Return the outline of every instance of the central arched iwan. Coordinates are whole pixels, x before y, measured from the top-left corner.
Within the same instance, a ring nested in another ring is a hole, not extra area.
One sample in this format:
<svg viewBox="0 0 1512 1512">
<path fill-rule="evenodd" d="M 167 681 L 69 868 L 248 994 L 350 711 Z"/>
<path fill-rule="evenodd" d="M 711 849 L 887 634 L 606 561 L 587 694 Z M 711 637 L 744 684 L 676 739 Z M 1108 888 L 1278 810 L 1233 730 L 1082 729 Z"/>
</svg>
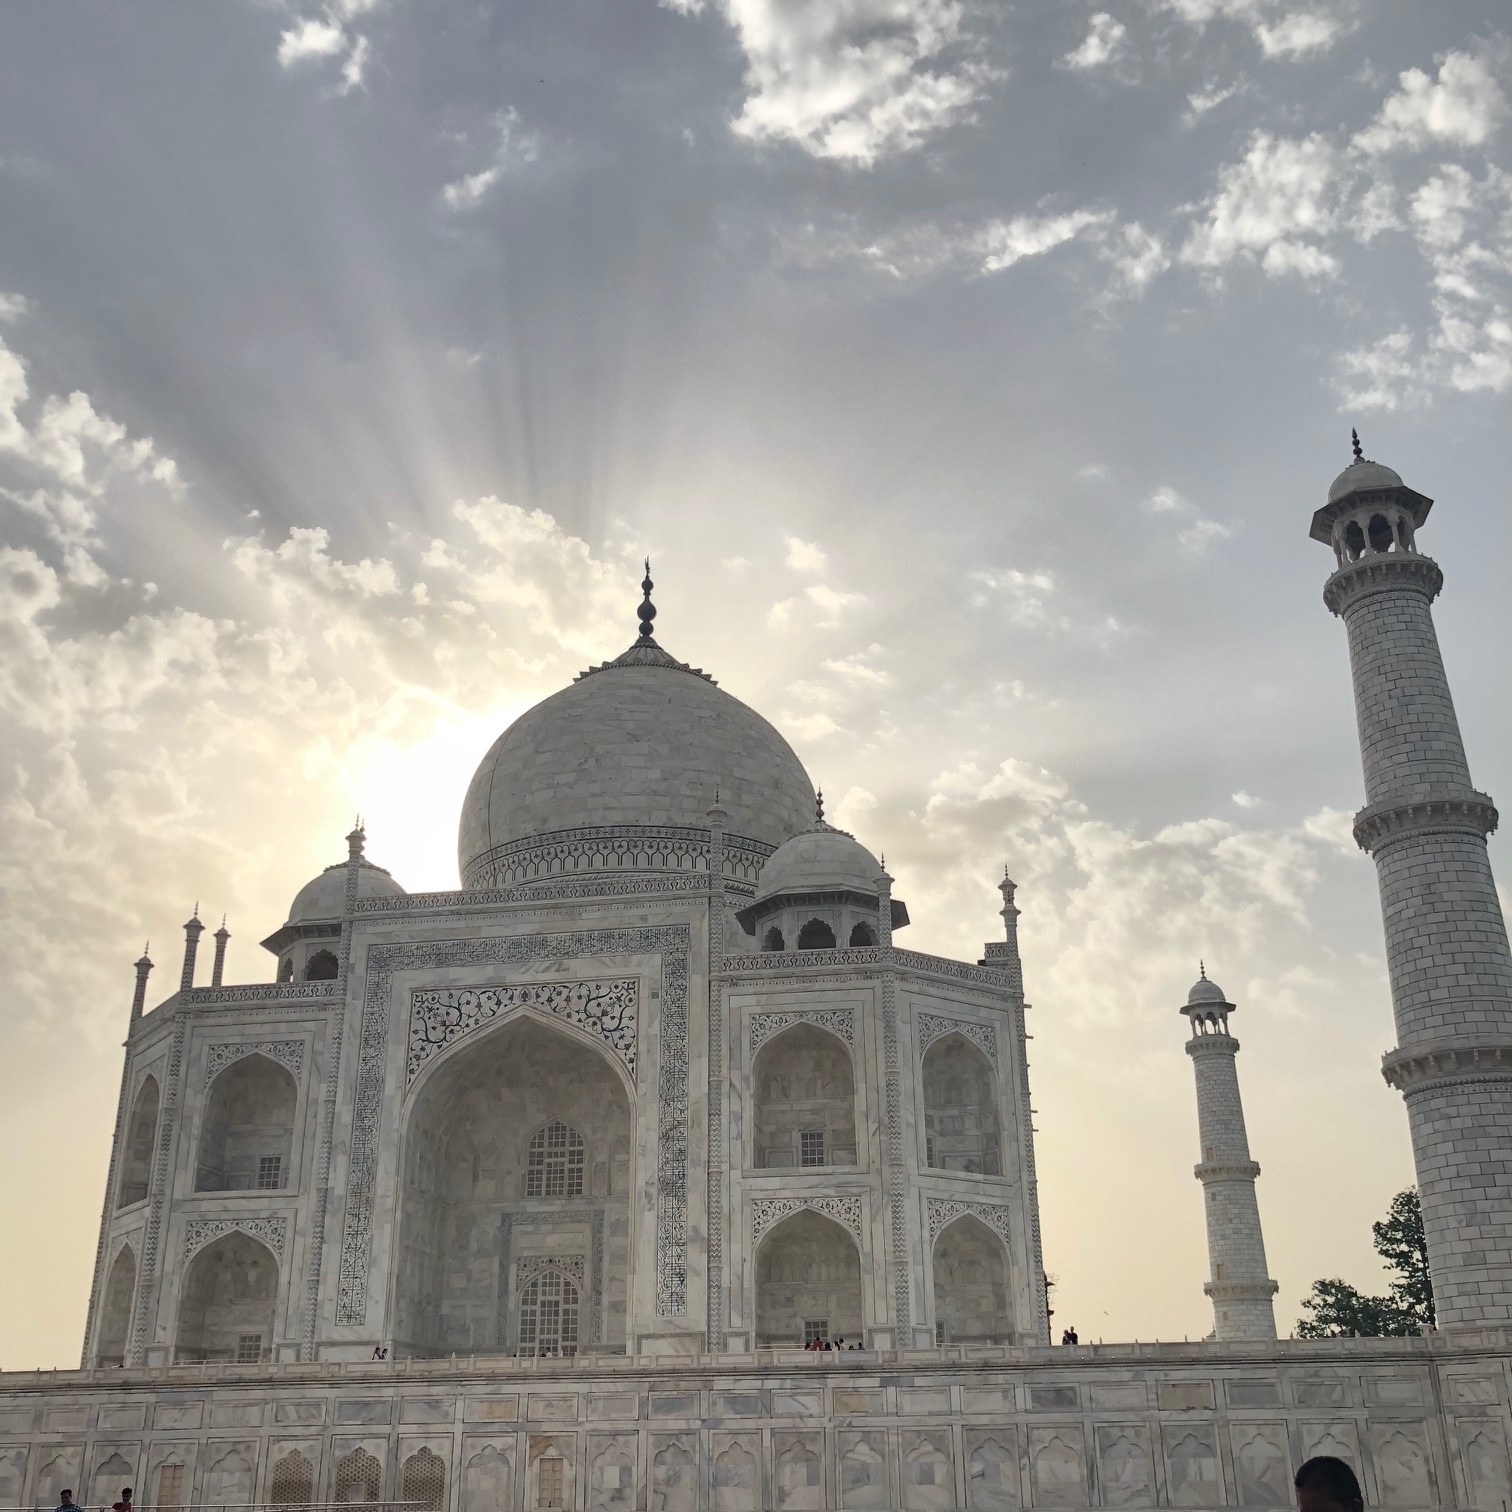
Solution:
<svg viewBox="0 0 1512 1512">
<path fill-rule="evenodd" d="M 607 1051 L 532 1017 L 523 1016 L 473 1037 L 438 1062 L 420 1084 L 407 1118 L 403 1146 L 394 1332 L 395 1355 L 623 1350 L 629 1285 L 633 1122 L 625 1084 Z M 557 1313 L 566 1298 L 576 1306 L 576 1337 L 566 1339 Z M 602 1270 L 594 1299 L 595 1236 L 601 1236 Z M 537 1285 L 545 1266 L 557 1280 Z"/>
<path fill-rule="evenodd" d="M 976 1218 L 966 1214 L 942 1229 L 933 1248 L 933 1277 L 936 1331 L 940 1342 L 1012 1343 L 1012 1324 L 1007 1257 L 1001 1238 Z"/>
<path fill-rule="evenodd" d="M 854 1239 L 840 1224 L 810 1209 L 801 1209 L 772 1228 L 763 1239 L 757 1252 L 756 1329 L 758 1344 L 800 1346 L 814 1336 L 860 1340 L 863 1334 L 863 1306 L 860 1256 Z"/>
<path fill-rule="evenodd" d="M 853 1064 L 848 1048 L 839 1037 L 811 1024 L 799 1023 L 774 1036 L 758 1051 L 752 1072 L 755 1110 L 753 1164 L 759 1168 L 794 1168 L 856 1165 L 857 1161 L 856 1115 Z"/>
</svg>

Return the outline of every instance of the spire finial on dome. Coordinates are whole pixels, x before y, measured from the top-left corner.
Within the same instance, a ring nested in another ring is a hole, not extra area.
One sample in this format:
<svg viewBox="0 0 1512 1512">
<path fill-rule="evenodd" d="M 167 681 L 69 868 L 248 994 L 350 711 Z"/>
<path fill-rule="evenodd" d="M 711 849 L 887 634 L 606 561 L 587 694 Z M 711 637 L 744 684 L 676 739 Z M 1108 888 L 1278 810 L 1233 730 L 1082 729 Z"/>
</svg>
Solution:
<svg viewBox="0 0 1512 1512">
<path fill-rule="evenodd" d="M 644 562 L 645 574 L 641 585 L 643 590 L 643 600 L 639 608 L 639 636 L 638 645 L 655 646 L 652 630 L 657 611 L 651 599 L 651 592 L 654 586 L 650 573 L 649 556 Z"/>
<path fill-rule="evenodd" d="M 816 791 L 815 814 L 815 827 L 821 827 L 825 826 L 824 805 L 824 799 L 821 785 Z"/>
<path fill-rule="evenodd" d="M 1359 463 L 1364 461 L 1362 446 L 1358 434 L 1357 429 L 1353 428 L 1351 432 L 1353 453 L 1353 463 Z"/>
<path fill-rule="evenodd" d="M 360 813 L 356 817 L 352 831 L 346 837 L 349 849 L 349 861 L 363 860 L 365 847 L 365 830 Z"/>
<path fill-rule="evenodd" d="M 1206 981 L 1205 962 L 1200 958 L 1199 963 L 1200 980 Z"/>
</svg>

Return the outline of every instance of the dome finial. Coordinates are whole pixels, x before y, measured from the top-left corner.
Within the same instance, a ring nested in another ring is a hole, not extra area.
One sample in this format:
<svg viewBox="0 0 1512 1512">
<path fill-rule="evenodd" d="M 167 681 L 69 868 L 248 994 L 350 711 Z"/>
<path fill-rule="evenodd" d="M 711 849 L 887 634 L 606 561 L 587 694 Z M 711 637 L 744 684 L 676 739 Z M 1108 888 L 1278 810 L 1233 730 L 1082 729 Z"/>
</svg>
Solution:
<svg viewBox="0 0 1512 1512">
<path fill-rule="evenodd" d="M 1200 958 L 1199 965 L 1200 979 L 1206 982 L 1205 962 Z"/>
<path fill-rule="evenodd" d="M 1357 429 L 1353 428 L 1351 432 L 1354 463 L 1364 462 L 1362 446 L 1358 434 Z"/>
<path fill-rule="evenodd" d="M 645 560 L 645 576 L 642 582 L 643 600 L 639 608 L 639 639 L 637 644 L 651 646 L 657 645 L 652 636 L 653 621 L 658 613 L 651 599 L 651 592 L 654 585 L 650 575 L 649 556 Z"/>
<path fill-rule="evenodd" d="M 824 827 L 825 823 L 824 810 L 824 799 L 821 785 L 816 792 L 815 815 L 815 824 L 816 828 Z"/>
</svg>

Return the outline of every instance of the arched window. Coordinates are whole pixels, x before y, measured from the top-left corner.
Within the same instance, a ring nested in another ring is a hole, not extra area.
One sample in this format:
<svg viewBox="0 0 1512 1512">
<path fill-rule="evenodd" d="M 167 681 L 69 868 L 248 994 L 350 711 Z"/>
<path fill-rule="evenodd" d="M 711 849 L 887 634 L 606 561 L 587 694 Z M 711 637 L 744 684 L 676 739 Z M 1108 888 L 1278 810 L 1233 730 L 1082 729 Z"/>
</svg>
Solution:
<svg viewBox="0 0 1512 1512">
<path fill-rule="evenodd" d="M 134 1101 L 123 1153 L 117 1203 L 119 1209 L 144 1200 L 148 1193 L 159 1108 L 159 1090 L 157 1080 L 149 1075 L 143 1081 Z"/>
<path fill-rule="evenodd" d="M 537 1131 L 530 1141 L 528 1149 L 525 1196 L 530 1197 L 573 1197 L 582 1195 L 586 1151 L 583 1137 L 560 1119 L 554 1119 Z"/>
<path fill-rule="evenodd" d="M 187 1269 L 179 1310 L 175 1356 L 177 1363 L 237 1362 L 254 1363 L 266 1357 L 271 1344 L 278 1283 L 278 1264 L 268 1247 L 240 1231 L 233 1231 L 201 1249 Z"/>
<path fill-rule="evenodd" d="M 339 964 L 336 955 L 327 950 L 321 950 L 312 954 L 306 963 L 305 981 L 335 980 L 338 976 Z"/>
<path fill-rule="evenodd" d="M 1384 514 L 1377 514 L 1372 517 L 1369 523 L 1369 539 L 1372 550 L 1376 552 L 1388 552 L 1394 544 L 1394 535 L 1389 521 Z"/>
<path fill-rule="evenodd" d="M 935 1041 L 924 1055 L 923 1071 L 927 1163 L 932 1168 L 987 1175 L 1001 1174 L 1001 1148 L 996 1076 L 985 1055 L 963 1036 L 952 1032 Z"/>
<path fill-rule="evenodd" d="M 758 1344 L 801 1347 L 807 1334 L 817 1332 L 830 1339 L 860 1340 L 863 1330 L 860 1257 L 854 1240 L 838 1223 L 809 1209 L 802 1209 L 774 1227 L 762 1240 L 757 1256 L 756 1332 Z"/>
<path fill-rule="evenodd" d="M 334 1501 L 345 1504 L 378 1502 L 379 1498 L 380 1480 L 380 1468 L 376 1459 L 365 1451 L 358 1449 L 345 1456 L 336 1466 L 334 1489 Z"/>
<path fill-rule="evenodd" d="M 445 1501 L 446 1474 L 443 1460 L 429 1449 L 423 1447 L 405 1461 L 401 1476 L 401 1500 L 413 1504 L 418 1504 L 429 1512 L 439 1512 Z"/>
<path fill-rule="evenodd" d="M 773 1037 L 760 1049 L 753 1067 L 752 1081 L 754 1112 L 754 1165 L 767 1169 L 856 1165 L 857 1161 L 856 1119 L 853 1063 L 847 1047 L 836 1035 L 802 1022 Z"/>
<path fill-rule="evenodd" d="M 1364 552 L 1366 548 L 1366 540 L 1364 532 L 1357 520 L 1351 520 L 1346 526 L 1344 532 L 1344 543 L 1346 553 L 1350 560 L 1357 560 Z"/>
<path fill-rule="evenodd" d="M 812 919 L 802 926 L 798 939 L 798 950 L 823 949 L 833 949 L 836 945 L 835 935 L 829 924 L 820 919 Z"/>
<path fill-rule="evenodd" d="M 291 1156 L 298 1085 L 287 1068 L 256 1052 L 237 1059 L 214 1079 L 206 1105 L 197 1164 L 196 1191 L 279 1190 L 292 1184 Z"/>
<path fill-rule="evenodd" d="M 574 1281 L 560 1270 L 549 1268 L 541 1271 L 522 1289 L 518 1315 L 518 1354 L 526 1356 L 576 1355 L 579 1339 L 580 1293 Z"/>
<path fill-rule="evenodd" d="M 869 947 L 876 945 L 876 938 L 870 925 L 865 922 L 858 922 L 852 927 L 848 941 L 850 948 Z"/>
<path fill-rule="evenodd" d="M 781 951 L 785 949 L 784 937 L 780 929 L 774 925 L 765 932 L 762 941 L 762 950 L 767 951 Z"/>
<path fill-rule="evenodd" d="M 271 1483 L 271 1503 L 276 1506 L 308 1506 L 313 1500 L 314 1474 L 312 1462 L 297 1448 L 282 1457 L 274 1467 Z"/>
<path fill-rule="evenodd" d="M 277 980 L 280 983 L 292 982 L 294 978 L 294 962 L 292 956 L 286 956 L 280 961 L 278 969 Z"/>
<path fill-rule="evenodd" d="M 111 1267 L 107 1281 L 98 1335 L 97 1362 L 100 1367 L 118 1367 L 123 1366 L 133 1301 L 136 1277 L 135 1255 L 128 1244 L 122 1248 Z"/>
<path fill-rule="evenodd" d="M 933 1254 L 934 1299 L 937 1337 L 943 1342 L 1010 1342 L 1011 1329 L 1006 1258 L 1001 1240 L 978 1220 L 968 1214 L 951 1223 L 938 1235 Z"/>
</svg>

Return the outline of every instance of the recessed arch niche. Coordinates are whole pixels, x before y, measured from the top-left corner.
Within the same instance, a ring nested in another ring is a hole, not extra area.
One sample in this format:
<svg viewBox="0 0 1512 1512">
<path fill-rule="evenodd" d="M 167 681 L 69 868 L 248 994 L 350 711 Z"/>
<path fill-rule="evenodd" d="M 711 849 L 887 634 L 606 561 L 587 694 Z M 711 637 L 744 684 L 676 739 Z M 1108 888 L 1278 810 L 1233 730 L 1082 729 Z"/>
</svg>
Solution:
<svg viewBox="0 0 1512 1512">
<path fill-rule="evenodd" d="M 134 1296 L 137 1270 L 135 1256 L 130 1244 L 122 1246 L 111 1265 L 107 1278 L 97 1340 L 96 1359 L 99 1367 L 118 1367 L 123 1366 Z"/>
<path fill-rule="evenodd" d="M 186 1271 L 178 1308 L 175 1355 L 177 1363 L 203 1363 L 223 1361 L 253 1362 L 266 1358 L 272 1342 L 279 1277 L 279 1263 L 267 1245 L 235 1229 L 197 1251 Z"/>
<path fill-rule="evenodd" d="M 762 1240 L 757 1251 L 756 1328 L 758 1345 L 802 1346 L 806 1328 L 812 1333 L 820 1323 L 825 1337 L 859 1341 L 863 1335 L 863 1308 L 860 1257 L 855 1240 L 841 1225 L 811 1209 L 802 1209 L 775 1225 Z"/>
<path fill-rule="evenodd" d="M 937 1237 L 933 1250 L 933 1287 L 936 1327 L 945 1342 L 1011 1342 L 1012 1328 L 1006 1252 L 1001 1238 L 975 1217 L 966 1214 L 946 1226 Z"/>
<path fill-rule="evenodd" d="M 798 1023 L 774 1036 L 759 1049 L 753 1065 L 754 1137 L 753 1162 L 756 1167 L 774 1169 L 856 1165 L 857 1147 L 854 1072 L 849 1047 L 837 1036 L 812 1024 Z"/>
<path fill-rule="evenodd" d="M 198 1149 L 195 1186 L 197 1191 L 280 1190 L 293 1184 L 291 1161 L 298 1092 L 296 1080 L 289 1070 L 261 1053 L 250 1053 L 235 1060 L 214 1078 L 207 1098 Z"/>
<path fill-rule="evenodd" d="M 149 1074 L 143 1080 L 134 1098 L 124 1146 L 116 1206 L 122 1208 L 144 1200 L 148 1195 L 160 1100 L 158 1079 Z"/>
<path fill-rule="evenodd" d="M 608 1052 L 577 1033 L 525 1013 L 467 1038 L 432 1063 L 418 1082 L 405 1120 L 393 1333 L 395 1355 L 511 1352 L 538 1348 L 542 1268 L 570 1283 L 578 1296 L 576 1351 L 623 1349 L 629 1280 L 633 1126 L 626 1080 Z"/>
<path fill-rule="evenodd" d="M 926 1138 L 926 1163 L 930 1168 L 975 1174 L 998 1175 L 1002 1170 L 1000 1115 L 996 1072 L 983 1051 L 961 1033 L 951 1032 L 932 1042 L 924 1056 L 922 1067 Z"/>
</svg>

